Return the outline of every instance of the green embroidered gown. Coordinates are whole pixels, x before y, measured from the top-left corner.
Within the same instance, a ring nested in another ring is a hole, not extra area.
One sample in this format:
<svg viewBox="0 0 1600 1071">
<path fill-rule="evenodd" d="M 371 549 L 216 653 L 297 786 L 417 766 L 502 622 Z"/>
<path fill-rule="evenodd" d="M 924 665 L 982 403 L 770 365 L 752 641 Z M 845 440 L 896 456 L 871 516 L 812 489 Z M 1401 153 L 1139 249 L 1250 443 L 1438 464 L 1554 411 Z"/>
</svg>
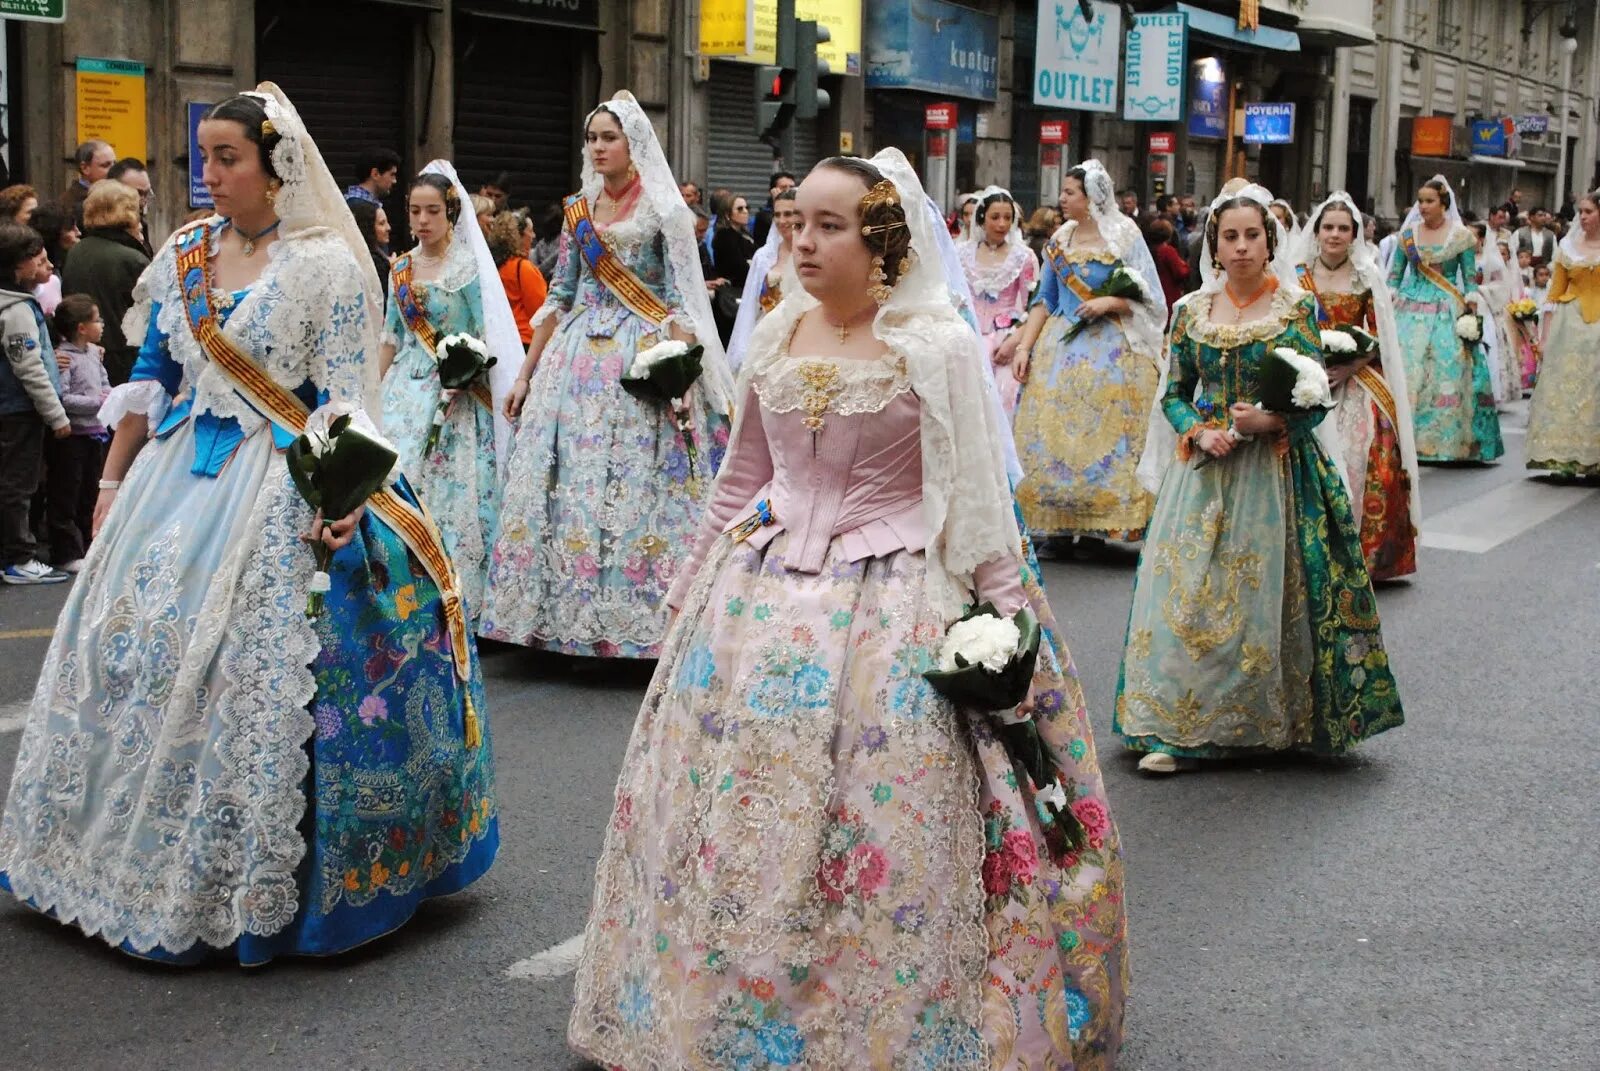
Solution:
<svg viewBox="0 0 1600 1071">
<path fill-rule="evenodd" d="M 1321 411 L 1290 416 L 1287 437 L 1262 436 L 1239 443 L 1227 457 L 1200 466 L 1201 453 L 1172 462 L 1161 487 L 1138 569 L 1113 724 L 1129 749 L 1200 758 L 1288 749 L 1333 755 L 1403 721 L 1401 704 L 1380 633 L 1377 609 L 1347 491 L 1334 462 L 1319 445 L 1313 430 L 1325 415 Z M 1224 326 L 1210 321 L 1212 294 L 1197 294 L 1178 311 L 1170 331 L 1171 375 L 1161 407 L 1181 438 L 1208 422 L 1224 423 L 1229 404 L 1257 400 L 1256 373 L 1268 348 L 1289 348 L 1321 358 L 1312 296 L 1283 289 L 1262 321 Z"/>
</svg>

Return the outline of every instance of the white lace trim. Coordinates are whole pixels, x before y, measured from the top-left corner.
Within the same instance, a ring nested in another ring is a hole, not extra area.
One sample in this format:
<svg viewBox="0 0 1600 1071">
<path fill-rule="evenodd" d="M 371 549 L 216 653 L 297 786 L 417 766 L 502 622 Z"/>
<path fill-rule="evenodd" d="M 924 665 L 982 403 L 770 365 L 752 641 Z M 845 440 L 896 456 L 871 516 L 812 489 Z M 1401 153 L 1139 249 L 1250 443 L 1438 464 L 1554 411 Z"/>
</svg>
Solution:
<svg viewBox="0 0 1600 1071">
<path fill-rule="evenodd" d="M 97 413 L 96 418 L 104 427 L 113 431 L 129 413 L 145 415 L 152 431 L 162 422 L 170 408 L 171 399 L 162 385 L 153 379 L 121 384 L 114 388 Z"/>
<path fill-rule="evenodd" d="M 754 377 L 751 384 L 766 410 L 780 415 L 805 408 L 817 393 L 801 372 L 806 366 L 829 365 L 839 370 L 827 393 L 827 412 L 842 416 L 877 413 L 882 411 L 898 396 L 912 389 L 903 359 L 862 360 L 839 358 L 789 356 L 768 367 L 763 373 Z"/>
<path fill-rule="evenodd" d="M 1037 264 L 1030 248 L 1009 247 L 1008 257 L 999 264 L 985 266 L 979 262 L 977 253 L 980 243 L 967 243 L 958 247 L 958 252 L 970 286 L 974 293 L 983 295 L 992 300 L 997 298 L 1020 277 L 1029 263 Z"/>
</svg>

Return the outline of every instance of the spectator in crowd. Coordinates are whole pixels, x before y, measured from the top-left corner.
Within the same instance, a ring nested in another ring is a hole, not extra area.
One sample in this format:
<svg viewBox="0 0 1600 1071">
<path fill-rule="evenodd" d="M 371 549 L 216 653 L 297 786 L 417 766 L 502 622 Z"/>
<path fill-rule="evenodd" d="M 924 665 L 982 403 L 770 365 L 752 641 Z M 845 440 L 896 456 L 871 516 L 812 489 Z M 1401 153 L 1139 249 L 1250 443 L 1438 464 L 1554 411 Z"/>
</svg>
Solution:
<svg viewBox="0 0 1600 1071">
<path fill-rule="evenodd" d="M 681 183 L 679 189 L 684 201 L 691 209 L 701 207 L 701 193 L 699 187 L 693 181 Z"/>
<path fill-rule="evenodd" d="M 547 280 L 554 276 L 559 257 L 561 236 L 564 224 L 564 214 L 560 203 L 552 203 L 544 208 L 534 220 L 535 239 L 528 256 Z"/>
<path fill-rule="evenodd" d="M 92 535 L 94 512 L 109 433 L 96 416 L 111 390 L 103 364 L 103 351 L 98 343 L 105 323 L 92 299 L 82 294 L 69 294 L 60 302 L 53 318 L 61 380 L 61 401 L 72 427 L 69 437 L 52 439 L 46 445 L 47 522 L 53 562 L 60 571 L 73 575 L 79 572 Z"/>
<path fill-rule="evenodd" d="M 490 223 L 497 213 L 496 202 L 489 196 L 481 193 L 470 196 L 472 208 L 478 222 L 480 233 L 487 235 Z"/>
<path fill-rule="evenodd" d="M 1533 255 L 1531 249 L 1521 248 L 1516 251 L 1516 260 L 1519 280 L 1523 289 L 1528 290 L 1533 284 Z"/>
<path fill-rule="evenodd" d="M 528 346 L 532 338 L 531 319 L 543 304 L 547 295 L 546 279 L 524 253 L 526 246 L 523 240 L 523 217 L 513 212 L 500 212 L 493 217 L 485 234 L 486 241 L 495 263 L 524 347 Z"/>
<path fill-rule="evenodd" d="M 68 252 L 81 238 L 80 232 L 70 213 L 60 204 L 42 204 L 34 212 L 29 224 L 43 240 L 52 270 L 51 279 L 35 290 L 35 297 L 47 317 L 52 316 L 62 297 L 60 272 Z"/>
<path fill-rule="evenodd" d="M 27 225 L 39 203 L 37 192 L 31 185 L 17 184 L 0 189 L 0 221 L 14 222 Z"/>
<path fill-rule="evenodd" d="M 60 399 L 60 376 L 44 317 L 30 291 L 48 278 L 48 261 L 43 241 L 31 228 L 8 220 L 0 223 L 0 343 L 6 358 L 0 365 L 0 579 L 9 584 L 60 583 L 69 576 L 40 563 L 30 517 L 32 500 L 41 483 L 46 428 L 58 439 L 71 436 L 71 425 Z"/>
<path fill-rule="evenodd" d="M 1189 235 L 1197 229 L 1199 219 L 1195 196 L 1191 193 L 1179 194 L 1179 220 L 1182 224 L 1178 228 L 1178 247 L 1182 252 L 1187 250 Z"/>
<path fill-rule="evenodd" d="M 1548 292 L 1552 274 L 1551 266 L 1542 264 L 1535 266 L 1532 270 L 1532 281 L 1526 295 L 1532 300 L 1542 313 L 1548 300 Z"/>
<path fill-rule="evenodd" d="M 1558 240 L 1556 234 L 1549 229 L 1551 220 L 1550 213 L 1541 205 L 1530 210 L 1528 225 L 1517 230 L 1513 236 L 1512 247 L 1519 252 L 1525 248 L 1531 252 L 1534 266 L 1550 263 L 1554 257 Z"/>
<path fill-rule="evenodd" d="M 1514 187 L 1510 192 L 1507 200 L 1503 206 L 1512 225 L 1516 225 L 1522 212 L 1522 190 Z"/>
<path fill-rule="evenodd" d="M 1044 245 L 1060 226 L 1061 218 L 1058 211 L 1047 206 L 1041 206 L 1035 210 L 1029 218 L 1024 228 L 1026 239 L 1035 256 L 1041 256 Z"/>
<path fill-rule="evenodd" d="M 390 195 L 398 181 L 401 159 L 398 153 L 390 149 L 374 147 L 366 150 L 357 158 L 353 173 L 354 183 L 345 190 L 346 202 L 360 201 L 379 206 Z"/>
<path fill-rule="evenodd" d="M 799 183 L 793 173 L 781 170 L 773 173 L 769 183 L 769 197 L 765 206 L 756 214 L 752 231 L 755 248 L 762 248 L 765 244 L 772 225 L 777 197 L 782 191 L 795 188 Z"/>
<path fill-rule="evenodd" d="M 743 291 L 756 246 L 748 228 L 750 215 L 747 197 L 734 196 L 729 200 L 727 211 L 717 220 L 712 240 L 712 259 L 715 277 L 727 280 L 727 286 L 719 290 L 712 303 L 715 321 L 724 346 L 728 343 L 737 314 L 739 298 Z"/>
<path fill-rule="evenodd" d="M 74 158 L 78 173 L 62 195 L 62 204 L 70 210 L 81 229 L 83 225 L 83 204 L 92 185 L 96 182 L 107 178 L 116 161 L 115 151 L 109 143 L 102 140 L 94 139 L 80 144 L 75 151 Z"/>
<path fill-rule="evenodd" d="M 710 229 L 703 243 L 708 253 L 712 252 L 712 240 L 722 218 L 726 216 L 731 206 L 734 194 L 726 188 L 720 187 L 711 192 L 708 206 L 710 217 Z"/>
<path fill-rule="evenodd" d="M 488 199 L 492 205 L 491 216 L 508 210 L 510 196 L 512 192 L 512 184 L 509 172 L 501 171 L 491 180 L 483 184 L 477 195 Z M 484 224 L 480 214 L 480 227 Z"/>
<path fill-rule="evenodd" d="M 118 181 L 104 180 L 96 184 L 83 204 L 85 224 L 82 240 L 71 249 L 61 273 L 64 293 L 85 293 L 96 303 L 104 322 L 103 345 L 107 372 L 113 386 L 127 382 L 143 338 L 125 339 L 121 321 L 133 303 L 133 287 L 150 261 L 143 248 L 138 194 Z"/>
<path fill-rule="evenodd" d="M 349 198 L 346 203 L 366 244 L 385 296 L 385 308 L 388 300 L 389 286 L 390 258 L 386 251 L 391 231 L 385 208 L 380 204 L 361 199 Z"/>
<path fill-rule="evenodd" d="M 1189 274 L 1188 258 L 1176 248 L 1176 231 L 1173 221 L 1164 214 L 1154 219 L 1146 233 L 1146 240 L 1153 257 L 1166 301 L 1169 317 L 1174 304 L 1186 293 Z"/>
<path fill-rule="evenodd" d="M 726 279 L 717 278 L 710 251 L 711 217 L 703 207 L 694 207 L 692 211 L 695 219 L 695 233 L 699 250 L 702 276 L 706 281 L 706 288 L 714 302 L 716 292 L 729 284 Z"/>
<path fill-rule="evenodd" d="M 149 220 L 149 212 L 153 191 L 148 171 L 144 162 L 136 158 L 128 157 L 117 162 L 108 174 L 108 178 L 119 181 L 138 192 L 140 199 L 140 214 L 143 248 L 147 255 L 153 258 L 154 250 L 151 240 Z"/>
<path fill-rule="evenodd" d="M 1122 213 L 1130 219 L 1141 223 L 1139 198 L 1137 192 L 1126 187 L 1116 194 Z"/>
</svg>

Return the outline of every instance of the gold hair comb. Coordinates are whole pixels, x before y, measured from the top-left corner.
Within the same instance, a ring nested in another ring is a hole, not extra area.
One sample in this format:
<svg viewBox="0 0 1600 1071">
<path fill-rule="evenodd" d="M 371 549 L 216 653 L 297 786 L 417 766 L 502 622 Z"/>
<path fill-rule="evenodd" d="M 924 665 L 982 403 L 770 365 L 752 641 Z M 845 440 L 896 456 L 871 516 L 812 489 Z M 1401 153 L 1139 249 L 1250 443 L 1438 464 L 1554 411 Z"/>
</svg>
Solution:
<svg viewBox="0 0 1600 1071">
<path fill-rule="evenodd" d="M 270 118 L 267 118 L 262 121 L 261 130 L 263 137 L 269 137 L 277 133 L 275 126 Z"/>
</svg>

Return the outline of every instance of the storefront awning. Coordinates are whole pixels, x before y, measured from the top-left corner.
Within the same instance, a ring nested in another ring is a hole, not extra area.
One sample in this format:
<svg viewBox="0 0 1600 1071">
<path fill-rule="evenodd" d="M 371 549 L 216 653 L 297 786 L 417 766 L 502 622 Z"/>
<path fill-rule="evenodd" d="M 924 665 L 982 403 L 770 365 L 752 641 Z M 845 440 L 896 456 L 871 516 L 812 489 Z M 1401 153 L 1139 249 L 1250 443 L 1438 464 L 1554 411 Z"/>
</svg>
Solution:
<svg viewBox="0 0 1600 1071">
<path fill-rule="evenodd" d="M 1468 157 L 1469 162 L 1479 164 L 1498 166 L 1520 169 L 1526 166 L 1524 160 L 1473 154 Z"/>
<path fill-rule="evenodd" d="M 1263 25 L 1253 30 L 1238 28 L 1236 18 L 1187 4 L 1179 3 L 1167 10 L 1187 14 L 1190 32 L 1216 41 L 1226 46 L 1244 46 L 1277 51 L 1300 52 L 1300 38 L 1295 32 Z"/>
</svg>

